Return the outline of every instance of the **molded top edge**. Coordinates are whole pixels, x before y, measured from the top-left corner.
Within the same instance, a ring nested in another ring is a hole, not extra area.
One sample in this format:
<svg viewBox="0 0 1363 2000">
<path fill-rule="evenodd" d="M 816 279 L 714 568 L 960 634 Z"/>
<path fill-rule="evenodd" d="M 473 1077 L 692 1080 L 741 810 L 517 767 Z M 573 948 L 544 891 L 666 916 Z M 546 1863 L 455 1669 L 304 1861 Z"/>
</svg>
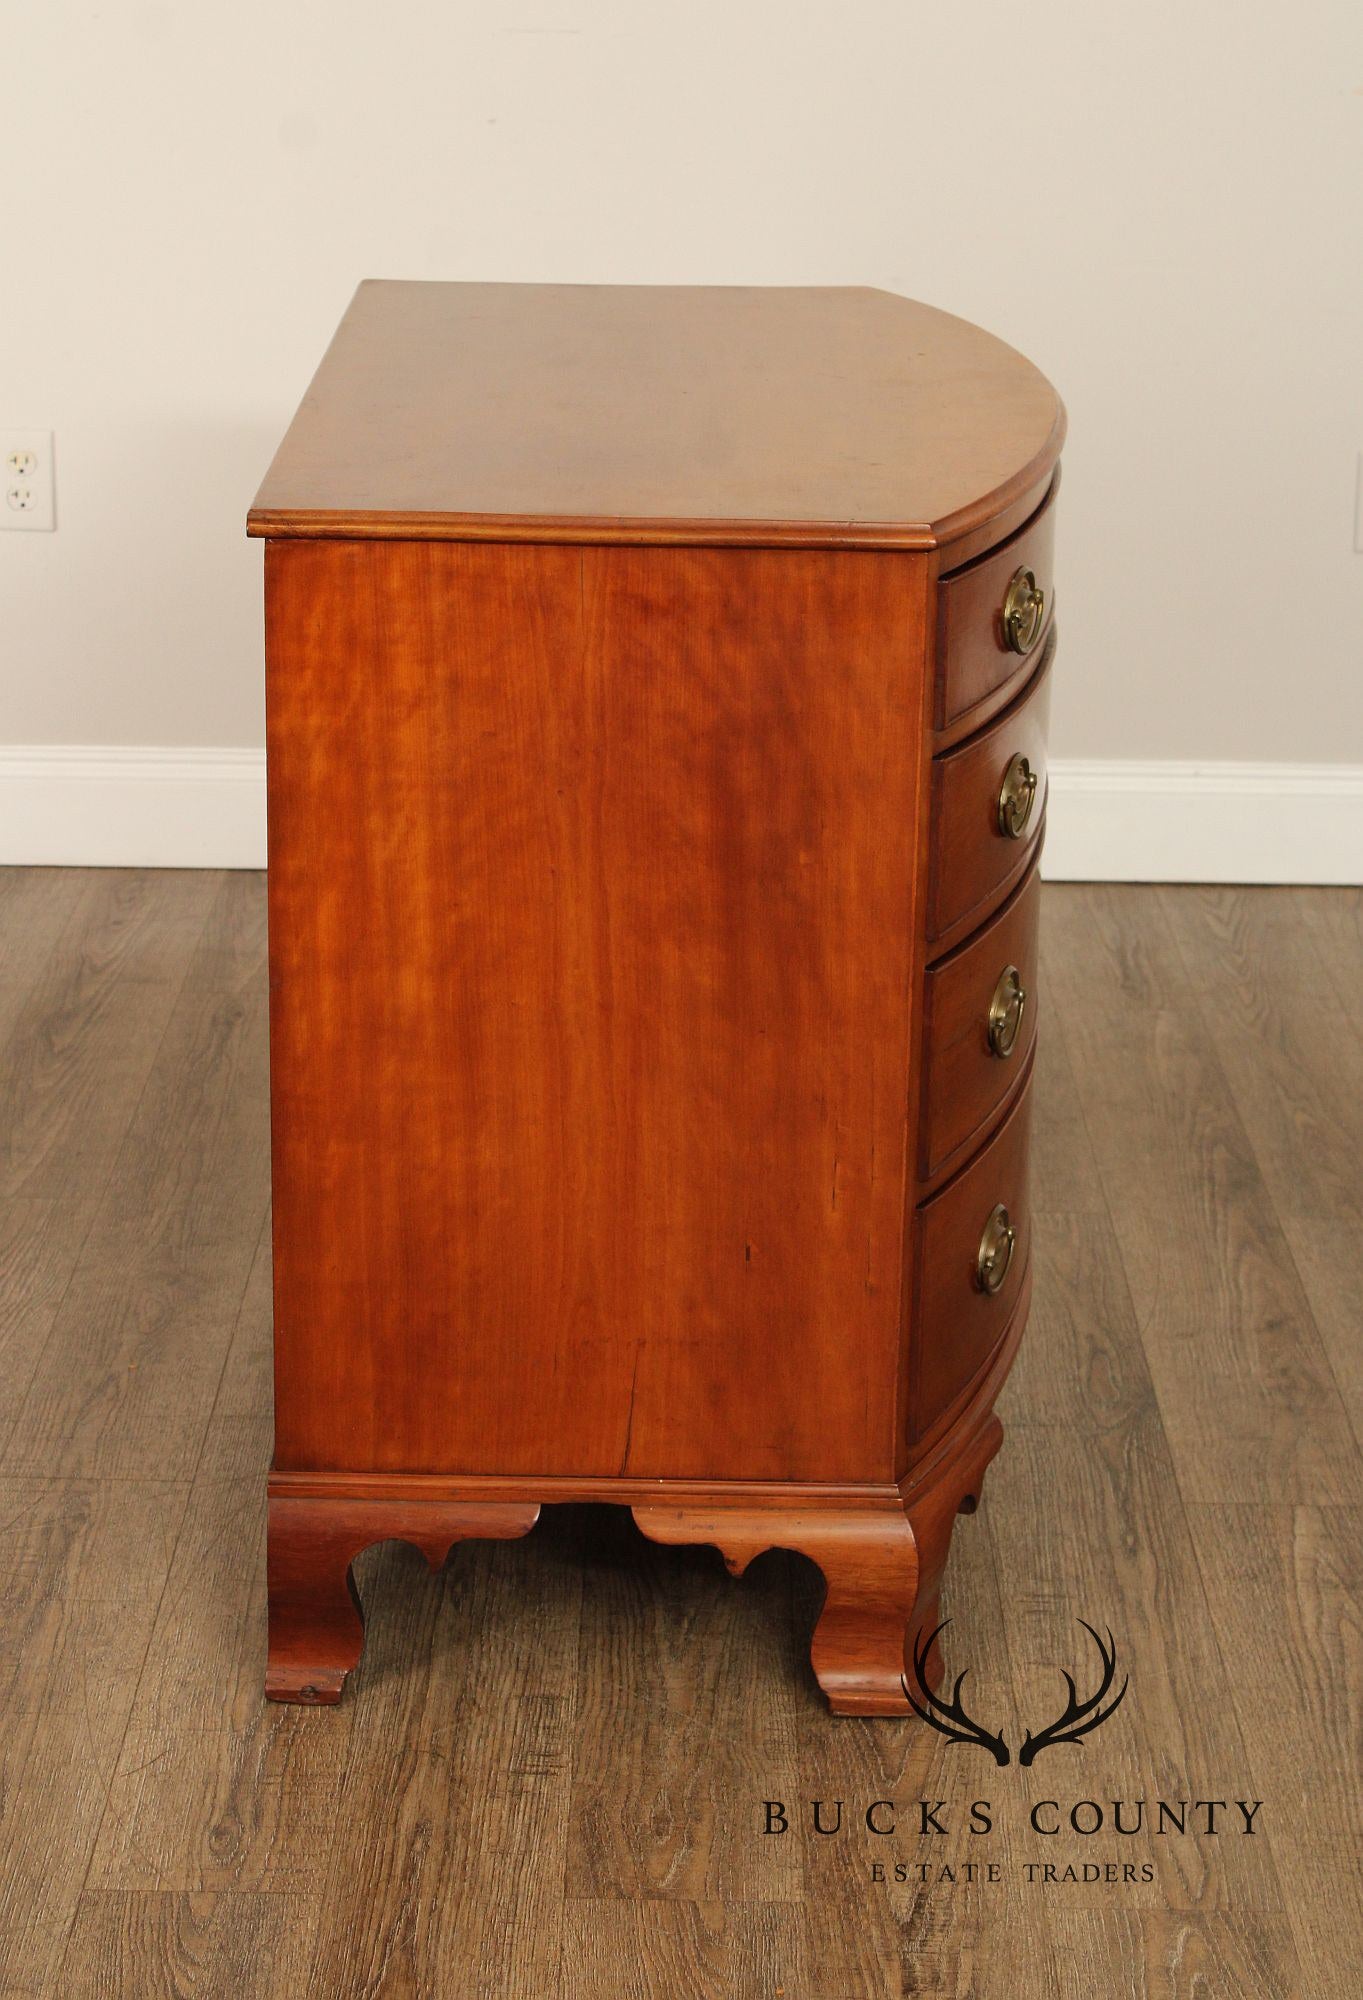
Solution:
<svg viewBox="0 0 1363 2000">
<path fill-rule="evenodd" d="M 1064 439 L 1064 409 L 1046 377 L 1014 350 L 969 322 L 881 290 L 842 288 L 504 285 L 369 280 L 360 285 L 266 476 L 246 523 L 249 535 L 928 550 L 961 539 L 1048 482 Z"/>
</svg>

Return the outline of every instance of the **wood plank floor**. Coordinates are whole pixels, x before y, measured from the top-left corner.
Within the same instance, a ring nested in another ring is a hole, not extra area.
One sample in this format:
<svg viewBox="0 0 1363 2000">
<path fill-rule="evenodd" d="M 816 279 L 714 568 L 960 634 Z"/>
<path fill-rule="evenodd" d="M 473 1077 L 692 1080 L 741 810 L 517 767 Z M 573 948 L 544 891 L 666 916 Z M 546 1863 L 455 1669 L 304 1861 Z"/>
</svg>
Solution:
<svg viewBox="0 0 1363 2000">
<path fill-rule="evenodd" d="M 1131 1692 L 1100 1733 L 1020 1769 L 910 1725 L 828 1718 L 806 1664 L 819 1580 L 799 1558 L 771 1553 L 735 1584 L 712 1551 L 652 1546 L 613 1508 L 551 1510 L 525 1542 L 461 1546 L 437 1580 L 410 1549 L 371 1550 L 358 1569 L 371 1620 L 365 1663 L 338 1711 L 264 1705 L 263 1480 L 269 1453 L 269 1237 L 263 880 L 255 875 L 21 870 L 0 877 L 0 2000 L 311 1996 L 311 2000 L 834 2000 L 1356 1996 L 1363 1957 L 1363 1046 L 1363 893 L 1049 886 L 1046 890 L 1035 1180 L 1037 1279 L 1032 1329 L 1001 1407 L 1008 1435 L 977 1515 L 959 1526 L 947 1592 L 949 1667 L 970 1666 L 973 1707 L 1018 1736 L 1059 1709 L 1062 1669 L 1089 1673 L 1080 1617 L 1114 1632 Z M 1193 1806 L 1186 1834 L 1154 1830 L 1157 1802 L 1224 1800 L 1215 1834 Z M 1074 1832 L 1063 1815 L 1082 1799 L 1105 1812 L 1101 1834 Z M 1112 1832 L 1112 1801 L 1146 1801 L 1139 1833 Z M 894 1835 L 866 1829 L 872 1801 L 895 1801 Z M 764 1834 L 765 1800 L 784 1801 L 789 1832 Z M 990 1830 L 969 1831 L 969 1803 L 985 1799 Z"/>
</svg>

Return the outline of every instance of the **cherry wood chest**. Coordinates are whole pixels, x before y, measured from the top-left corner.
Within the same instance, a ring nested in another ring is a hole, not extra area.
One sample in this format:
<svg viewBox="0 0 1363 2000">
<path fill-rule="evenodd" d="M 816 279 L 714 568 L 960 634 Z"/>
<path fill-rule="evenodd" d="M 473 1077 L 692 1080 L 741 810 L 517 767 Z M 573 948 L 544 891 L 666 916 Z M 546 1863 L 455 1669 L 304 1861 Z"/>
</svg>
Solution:
<svg viewBox="0 0 1363 2000">
<path fill-rule="evenodd" d="M 772 1545 L 811 1556 L 828 1583 L 812 1665 L 836 1712 L 906 1714 L 905 1663 L 940 1671 L 930 1639 L 954 1516 L 973 1505 L 1002 1431 L 992 1408 L 1021 1334 L 1029 1292 L 1028 1144 L 1052 619 L 1052 514 L 1064 413 L 1050 384 L 1019 354 L 962 320 L 875 290 L 519 286 L 372 282 L 360 286 L 248 516 L 265 547 L 277 1447 L 269 1484 L 270 1696 L 335 1702 L 363 1643 L 349 1565 L 370 1542 L 402 1537 L 438 1564 L 458 1539 L 524 1535 L 545 1504 L 586 1498 L 627 1504 L 648 1537 L 716 1544 L 734 1571 Z"/>
</svg>

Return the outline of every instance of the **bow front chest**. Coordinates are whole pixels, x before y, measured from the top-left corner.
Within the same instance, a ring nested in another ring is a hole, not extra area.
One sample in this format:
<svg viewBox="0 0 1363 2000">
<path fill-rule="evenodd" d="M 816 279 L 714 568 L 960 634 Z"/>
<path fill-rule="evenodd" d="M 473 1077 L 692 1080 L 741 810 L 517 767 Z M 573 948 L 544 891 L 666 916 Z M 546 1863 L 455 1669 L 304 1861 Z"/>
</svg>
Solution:
<svg viewBox="0 0 1363 2000">
<path fill-rule="evenodd" d="M 1001 1432 L 992 1408 L 1024 1325 L 1030 1278 L 1027 1174 L 1048 687 L 1055 642 L 1051 541 L 1063 411 L 1049 383 L 1011 348 L 956 318 L 877 290 L 519 286 L 371 282 L 360 287 L 264 482 L 248 524 L 265 542 L 277 1451 L 269 1481 L 269 1694 L 282 1700 L 336 1701 L 363 1641 L 348 1568 L 365 1545 L 399 1536 L 439 1563 L 460 1538 L 521 1536 L 549 1502 L 618 1501 L 650 1538 L 716 1544 L 735 1571 L 772 1545 L 811 1556 L 828 1584 L 812 1647 L 815 1674 L 838 1713 L 907 1714 L 906 1671 L 935 1679 L 938 1592 L 955 1515 L 973 1505 Z"/>
</svg>

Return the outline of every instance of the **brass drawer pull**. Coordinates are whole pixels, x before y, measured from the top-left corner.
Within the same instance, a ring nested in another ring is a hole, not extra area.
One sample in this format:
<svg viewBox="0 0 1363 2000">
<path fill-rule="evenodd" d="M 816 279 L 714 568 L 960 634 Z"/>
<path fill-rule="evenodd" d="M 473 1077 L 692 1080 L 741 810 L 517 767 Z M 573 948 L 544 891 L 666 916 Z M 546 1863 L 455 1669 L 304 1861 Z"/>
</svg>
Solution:
<svg viewBox="0 0 1363 2000">
<path fill-rule="evenodd" d="M 1008 1059 L 1014 1048 L 1021 1029 L 1028 997 L 1016 966 L 1009 964 L 1001 973 L 993 993 L 988 1014 L 988 1040 L 991 1053 L 999 1059 Z"/>
<path fill-rule="evenodd" d="M 1045 615 L 1045 593 L 1037 584 L 1034 572 L 1027 567 L 1018 568 L 1010 580 L 1003 605 L 1002 620 L 1006 649 L 1024 657 L 1033 649 L 1042 631 Z"/>
<path fill-rule="evenodd" d="M 976 1277 L 979 1288 L 989 1296 L 997 1295 L 1004 1284 L 1012 1261 L 1016 1240 L 1016 1232 L 1010 1221 L 1006 1206 L 1001 1203 L 995 1206 L 988 1218 L 980 1241 L 976 1263 Z"/>
<path fill-rule="evenodd" d="M 1000 832 L 1008 839 L 1020 839 L 1025 831 L 1031 816 L 1038 787 L 1038 778 L 1025 755 L 1018 754 L 1011 759 L 1005 772 L 998 800 L 998 824 Z"/>
</svg>

